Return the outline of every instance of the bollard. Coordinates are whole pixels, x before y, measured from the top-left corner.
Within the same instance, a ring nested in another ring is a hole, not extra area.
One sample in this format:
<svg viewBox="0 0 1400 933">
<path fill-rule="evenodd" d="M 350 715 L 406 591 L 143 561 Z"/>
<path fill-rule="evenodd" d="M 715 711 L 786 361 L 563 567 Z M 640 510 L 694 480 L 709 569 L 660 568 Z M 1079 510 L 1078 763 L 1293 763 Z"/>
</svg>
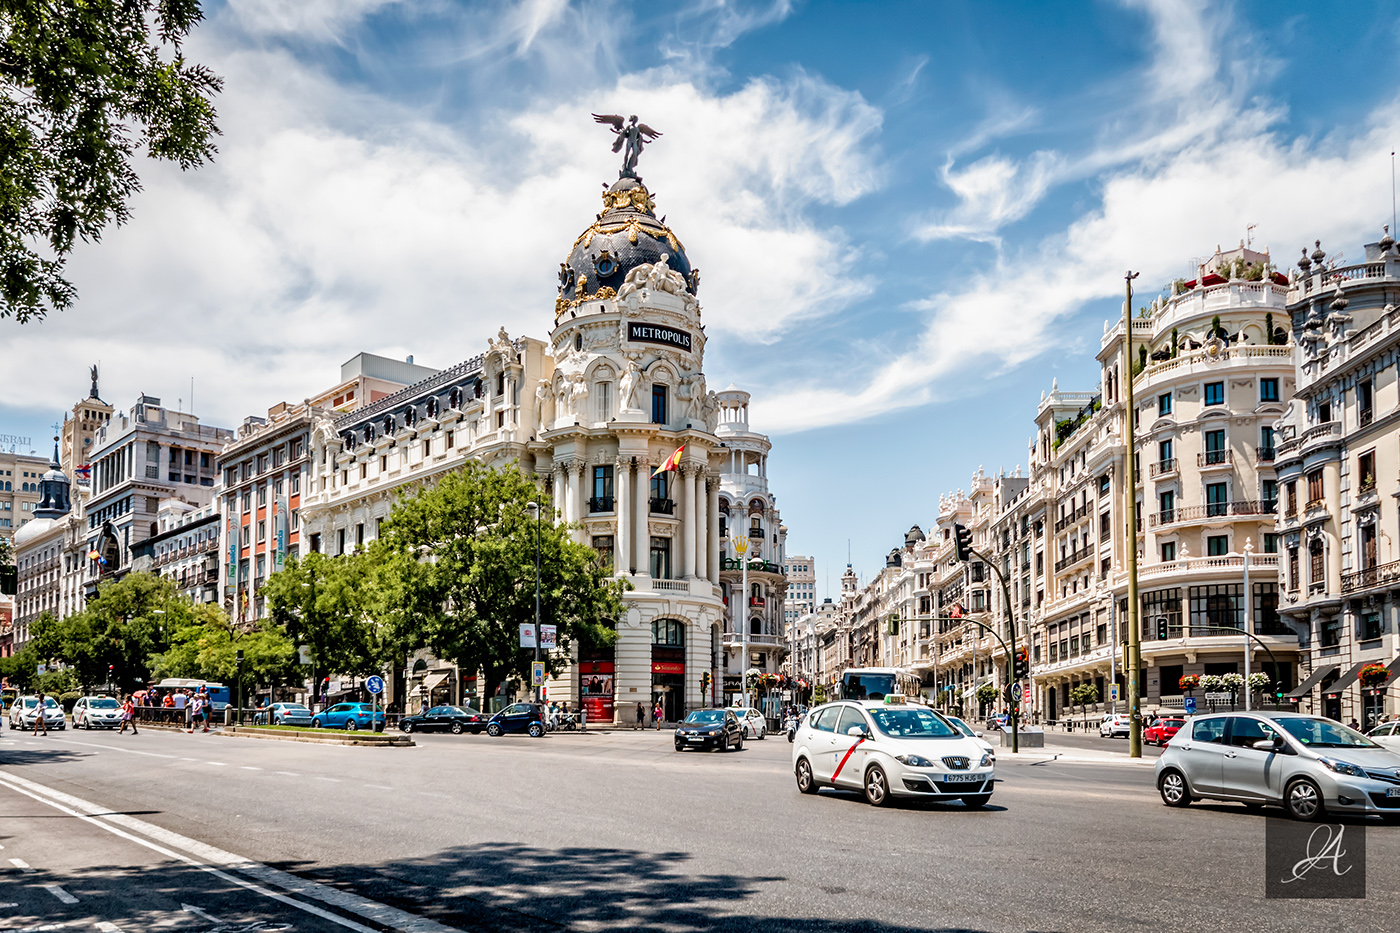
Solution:
<svg viewBox="0 0 1400 933">
<path fill-rule="evenodd" d="M 233 707 L 231 704 L 224 707 L 224 725 L 227 726 L 232 725 Z"/>
</svg>

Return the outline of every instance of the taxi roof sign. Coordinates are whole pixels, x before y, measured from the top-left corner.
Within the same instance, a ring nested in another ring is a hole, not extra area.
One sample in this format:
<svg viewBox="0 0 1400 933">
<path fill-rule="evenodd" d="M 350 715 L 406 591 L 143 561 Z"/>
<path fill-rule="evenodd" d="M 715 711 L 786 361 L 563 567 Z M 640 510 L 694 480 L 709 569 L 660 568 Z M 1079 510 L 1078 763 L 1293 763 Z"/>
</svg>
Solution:
<svg viewBox="0 0 1400 933">
<path fill-rule="evenodd" d="M 902 694 L 893 693 L 891 694 L 886 694 L 884 701 L 887 704 L 906 704 L 906 697 Z"/>
</svg>

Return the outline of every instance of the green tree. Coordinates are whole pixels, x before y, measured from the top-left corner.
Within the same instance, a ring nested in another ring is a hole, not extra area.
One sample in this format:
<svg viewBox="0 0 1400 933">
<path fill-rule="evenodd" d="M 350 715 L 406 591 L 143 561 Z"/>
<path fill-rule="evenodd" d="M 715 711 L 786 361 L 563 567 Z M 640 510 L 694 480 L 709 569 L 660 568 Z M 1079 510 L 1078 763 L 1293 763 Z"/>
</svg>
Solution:
<svg viewBox="0 0 1400 933">
<path fill-rule="evenodd" d="M 174 161 L 184 169 L 201 164 L 215 153 L 216 115 L 211 100 L 223 82 L 204 66 L 185 61 L 181 44 L 202 17 L 199 0 L 0 0 L 0 318 L 12 316 L 22 322 L 71 305 L 76 291 L 63 276 L 65 262 L 77 239 L 98 241 L 105 227 L 128 220 L 127 200 L 141 187 L 132 163 L 139 148 L 152 158 Z"/>
<path fill-rule="evenodd" d="M 153 659 L 153 678 L 177 677 L 202 679 L 222 682 L 232 686 L 240 675 L 247 686 L 275 686 L 291 681 L 295 672 L 296 650 L 283 629 L 269 620 L 264 620 L 247 632 L 232 624 L 221 610 L 210 604 L 198 605 L 190 623 L 179 628 L 172 635 L 169 649 Z M 236 660 L 239 650 L 244 656 L 241 670 Z"/>
<path fill-rule="evenodd" d="M 976 693 L 976 698 L 980 704 L 985 705 L 992 703 L 998 698 L 998 689 L 993 685 L 989 683 L 978 687 Z"/>
<path fill-rule="evenodd" d="M 551 521 L 551 505 L 539 487 L 512 465 L 498 471 L 473 462 L 399 500 L 377 543 L 380 556 L 378 591 L 395 644 L 409 649 L 420 643 L 468 671 L 482 670 L 488 697 L 502 681 L 518 676 L 528 683 L 533 650 L 519 648 L 519 625 L 534 622 L 536 543 L 540 553 L 540 622 L 556 626 L 560 653 L 566 656 L 573 640 L 590 647 L 613 642 L 625 582 L 613 578 L 591 547 L 575 542 L 568 527 Z M 532 501 L 543 507 L 538 521 L 527 506 Z"/>
</svg>

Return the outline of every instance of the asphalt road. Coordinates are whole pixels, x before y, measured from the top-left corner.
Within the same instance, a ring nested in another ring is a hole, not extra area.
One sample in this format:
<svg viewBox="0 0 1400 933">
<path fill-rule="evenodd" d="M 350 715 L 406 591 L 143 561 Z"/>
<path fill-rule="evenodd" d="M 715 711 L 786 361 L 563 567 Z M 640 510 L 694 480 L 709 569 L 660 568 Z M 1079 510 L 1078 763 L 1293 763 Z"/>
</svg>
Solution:
<svg viewBox="0 0 1400 933">
<path fill-rule="evenodd" d="M 0 867 L 19 857 L 35 871 L 0 869 L 1 930 L 65 923 L 76 929 L 231 931 L 347 929 L 536 931 L 650 930 L 902 933 L 917 930 L 1278 930 L 1389 929 L 1400 905 L 1390 871 L 1400 853 L 1400 825 L 1368 826 L 1369 897 L 1353 901 L 1264 900 L 1263 817 L 1234 804 L 1163 808 L 1151 785 L 1151 762 L 1082 763 L 1000 759 L 998 787 L 987 810 L 928 804 L 876 810 L 854 794 L 798 795 L 781 735 L 730 754 L 675 753 L 667 733 L 553 734 L 541 739 L 418 735 L 416 748 L 383 750 L 146 731 L 135 737 L 108 733 L 0 736 Z M 67 813 L 44 801 L 54 792 L 95 805 L 86 811 L 70 800 Z M 55 884 L 79 900 L 67 905 L 44 886 Z M 306 912 L 312 905 L 340 920 Z M 288 893 L 305 880 L 320 885 Z"/>
</svg>

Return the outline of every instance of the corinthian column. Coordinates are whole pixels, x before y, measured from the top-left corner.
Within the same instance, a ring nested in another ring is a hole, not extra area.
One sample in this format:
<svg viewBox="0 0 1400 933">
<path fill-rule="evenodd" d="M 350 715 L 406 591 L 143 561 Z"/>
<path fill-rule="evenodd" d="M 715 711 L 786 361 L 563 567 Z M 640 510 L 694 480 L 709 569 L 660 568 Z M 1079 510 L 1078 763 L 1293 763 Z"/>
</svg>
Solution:
<svg viewBox="0 0 1400 933">
<path fill-rule="evenodd" d="M 583 476 L 588 467 L 585 461 L 577 460 L 570 465 L 571 481 L 571 494 L 573 518 L 571 520 L 575 522 L 582 522 L 587 513 L 587 508 L 583 494 Z M 582 543 L 585 539 L 585 533 L 581 528 L 574 531 L 574 539 Z"/>
<path fill-rule="evenodd" d="M 629 459 L 620 456 L 615 464 L 616 478 L 615 518 L 616 522 L 615 573 L 626 573 L 630 568 L 635 566 L 631 558 L 631 548 L 632 538 L 630 525 L 636 504 L 632 500 L 631 468 Z"/>
<path fill-rule="evenodd" d="M 696 514 L 693 527 L 694 547 L 696 558 L 696 576 L 702 579 L 708 578 L 709 539 L 708 528 L 708 491 L 704 469 L 700 466 L 695 485 L 695 500 Z"/>
<path fill-rule="evenodd" d="M 640 460 L 637 467 L 635 527 L 635 535 L 636 565 L 639 572 L 645 574 L 649 573 L 649 563 L 650 545 L 648 527 L 650 485 L 648 480 L 649 472 L 645 463 Z"/>
<path fill-rule="evenodd" d="M 708 545 L 707 549 L 708 575 L 711 583 L 717 585 L 721 566 L 720 548 L 722 544 L 719 532 L 719 494 L 720 484 L 718 476 L 709 488 L 707 521 L 708 525 Z"/>
<path fill-rule="evenodd" d="M 696 497 L 696 479 L 697 467 L 693 464 L 684 464 L 683 471 L 684 513 L 684 526 L 680 537 L 683 548 L 683 578 L 692 580 L 696 571 L 696 551 L 697 537 L 695 531 L 697 518 Z"/>
<path fill-rule="evenodd" d="M 567 522 L 569 513 L 568 497 L 567 493 L 566 466 L 561 460 L 556 459 L 553 464 L 553 479 L 552 488 L 553 508 L 556 514 L 555 522 Z"/>
</svg>

